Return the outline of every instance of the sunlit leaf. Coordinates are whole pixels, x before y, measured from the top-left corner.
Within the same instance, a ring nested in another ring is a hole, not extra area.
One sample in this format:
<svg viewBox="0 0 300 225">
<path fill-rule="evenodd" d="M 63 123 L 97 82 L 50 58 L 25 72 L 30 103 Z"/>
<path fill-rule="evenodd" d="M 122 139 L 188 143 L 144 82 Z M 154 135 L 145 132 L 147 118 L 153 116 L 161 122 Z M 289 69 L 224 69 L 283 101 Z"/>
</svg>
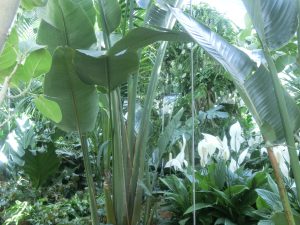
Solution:
<svg viewBox="0 0 300 225">
<path fill-rule="evenodd" d="M 127 35 L 119 41 L 115 43 L 115 44 L 109 51 L 110 54 L 114 54 L 126 50 L 134 51 L 158 41 L 172 41 L 191 42 L 192 40 L 188 35 L 182 32 L 173 31 L 167 30 L 156 30 L 148 28 L 143 27 L 139 27 L 129 31 Z"/>
<path fill-rule="evenodd" d="M 255 28 L 259 35 L 267 44 L 269 48 L 273 50 L 281 47 L 289 41 L 295 34 L 297 28 L 298 22 L 298 12 L 297 1 L 291 0 L 243 0 L 243 1 L 248 13 L 250 16 Z"/>
<path fill-rule="evenodd" d="M 42 96 L 37 96 L 39 97 L 35 98 L 34 102 L 38 110 L 46 117 L 52 120 L 56 123 L 59 123 L 62 119 L 62 114 L 59 105 L 54 101 L 49 100 Z"/>
<path fill-rule="evenodd" d="M 24 64 L 20 66 L 19 67 L 11 82 L 17 86 L 21 82 L 29 82 L 33 77 L 37 77 L 46 73 L 50 70 L 52 59 L 52 58 L 49 52 L 44 48 L 31 52 L 26 59 Z"/>
</svg>

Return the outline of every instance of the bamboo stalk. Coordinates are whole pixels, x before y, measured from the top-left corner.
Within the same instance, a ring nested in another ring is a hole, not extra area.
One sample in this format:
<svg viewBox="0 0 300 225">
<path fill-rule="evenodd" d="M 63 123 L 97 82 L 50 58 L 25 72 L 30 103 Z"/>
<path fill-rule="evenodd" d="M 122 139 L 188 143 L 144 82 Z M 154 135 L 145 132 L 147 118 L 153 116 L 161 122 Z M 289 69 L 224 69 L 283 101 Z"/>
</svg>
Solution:
<svg viewBox="0 0 300 225">
<path fill-rule="evenodd" d="M 283 92 L 283 88 L 278 77 L 276 67 L 272 59 L 269 51 L 267 46 L 263 43 L 263 47 L 264 53 L 265 56 L 270 70 L 272 75 L 272 80 L 274 88 L 275 95 L 278 103 L 280 115 L 285 136 L 289 154 L 290 158 L 290 162 L 292 171 L 293 172 L 296 185 L 297 197 L 297 198 L 300 203 L 300 166 L 296 149 L 294 137 L 290 119 L 289 116 L 285 100 Z"/>
<path fill-rule="evenodd" d="M 278 187 L 281 200 L 283 205 L 285 216 L 287 220 L 288 225 L 296 225 L 294 219 L 289 201 L 285 186 L 283 181 L 278 163 L 276 159 L 273 151 L 271 147 L 267 147 L 268 154 L 271 164 L 273 168 L 276 182 Z"/>
</svg>

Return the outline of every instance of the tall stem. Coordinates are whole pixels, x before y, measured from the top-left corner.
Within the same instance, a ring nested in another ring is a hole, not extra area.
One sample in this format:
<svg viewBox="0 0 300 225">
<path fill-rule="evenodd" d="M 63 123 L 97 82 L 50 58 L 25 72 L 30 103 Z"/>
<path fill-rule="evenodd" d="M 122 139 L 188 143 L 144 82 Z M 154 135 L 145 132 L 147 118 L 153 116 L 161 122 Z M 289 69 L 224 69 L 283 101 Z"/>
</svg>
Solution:
<svg viewBox="0 0 300 225">
<path fill-rule="evenodd" d="M 298 24 L 297 34 L 297 39 L 298 51 L 297 58 L 297 62 L 300 66 L 300 27 Z M 295 0 L 297 1 L 297 5 L 298 11 L 299 12 L 300 12 L 300 0 Z M 298 23 L 299 25 L 300 23 L 300 17 L 299 13 L 298 13 Z"/>
<path fill-rule="evenodd" d="M 278 77 L 276 68 L 270 53 L 267 46 L 263 43 L 263 48 L 266 59 L 270 70 L 272 75 L 272 80 L 274 88 L 276 98 L 278 103 L 280 116 L 281 118 L 283 128 L 285 135 L 286 142 L 288 149 L 292 171 L 293 172 L 296 185 L 297 196 L 299 203 L 300 201 L 300 166 L 297 153 L 296 150 L 292 127 L 287 108 L 284 96 L 283 88 Z"/>
<path fill-rule="evenodd" d="M 88 186 L 89 197 L 90 201 L 90 207 L 92 223 L 94 225 L 98 225 L 101 223 L 100 222 L 97 211 L 96 197 L 94 184 L 93 179 L 93 175 L 89 157 L 88 147 L 87 142 L 87 138 L 85 134 L 80 134 L 80 138 L 83 155 L 83 159 L 84 163 L 86 178 Z"/>
<path fill-rule="evenodd" d="M 275 157 L 273 150 L 269 147 L 267 147 L 268 154 L 271 164 L 273 168 L 276 182 L 278 187 L 281 200 L 284 208 L 284 212 L 288 223 L 288 225 L 296 225 L 294 219 L 288 197 L 281 174 L 278 163 Z"/>
</svg>

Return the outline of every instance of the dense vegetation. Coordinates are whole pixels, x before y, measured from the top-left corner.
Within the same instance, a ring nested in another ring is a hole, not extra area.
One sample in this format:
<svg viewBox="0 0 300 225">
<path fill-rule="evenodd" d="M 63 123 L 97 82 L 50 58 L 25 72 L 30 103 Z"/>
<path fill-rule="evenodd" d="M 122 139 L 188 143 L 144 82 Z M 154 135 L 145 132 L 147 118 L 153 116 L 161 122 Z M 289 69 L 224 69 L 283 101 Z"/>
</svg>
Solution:
<svg viewBox="0 0 300 225">
<path fill-rule="evenodd" d="M 286 225 L 300 224 L 300 170 L 297 132 L 300 128 L 299 83 L 298 4 L 292 0 L 255 1 L 242 0 L 248 12 L 245 29 L 240 29 L 206 4 L 198 4 L 190 8 L 181 1 L 106 0 L 26 0 L 9 2 L 5 0 L 0 7 L 12 6 L 0 19 L 10 25 L 14 16 L 15 20 L 6 41 L 0 36 L 0 129 L 0 223 L 4 225 L 87 224 L 146 225 L 163 224 Z"/>
</svg>

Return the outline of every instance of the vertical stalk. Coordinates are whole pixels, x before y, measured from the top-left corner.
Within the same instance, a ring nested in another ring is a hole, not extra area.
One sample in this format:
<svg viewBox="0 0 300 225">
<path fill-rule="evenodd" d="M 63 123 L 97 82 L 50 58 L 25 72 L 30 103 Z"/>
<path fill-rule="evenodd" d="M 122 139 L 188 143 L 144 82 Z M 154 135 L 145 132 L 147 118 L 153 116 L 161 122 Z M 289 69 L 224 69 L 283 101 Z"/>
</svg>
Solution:
<svg viewBox="0 0 300 225">
<path fill-rule="evenodd" d="M 276 182 L 278 187 L 281 200 L 283 205 L 285 216 L 287 220 L 288 225 L 296 225 L 294 219 L 291 208 L 286 190 L 284 184 L 279 167 L 278 163 L 275 157 L 273 150 L 269 147 L 267 147 L 268 154 L 271 164 L 273 168 Z"/>
<path fill-rule="evenodd" d="M 99 225 L 100 223 L 99 217 L 98 217 L 96 200 L 95 189 L 93 179 L 93 175 L 90 162 L 88 149 L 87 138 L 85 134 L 80 134 L 80 138 L 83 155 L 83 159 L 84 163 L 86 178 L 88 186 L 89 197 L 90 201 L 90 207 L 92 223 L 94 225 Z"/>
<path fill-rule="evenodd" d="M 137 74 L 135 74 L 131 75 L 128 81 L 128 117 L 127 130 L 128 136 L 129 150 L 130 158 L 132 158 L 134 154 L 134 149 L 135 129 L 134 131 L 135 123 L 136 99 L 137 95 L 138 77 L 138 71 Z M 130 0 L 129 9 L 130 7 L 129 20 L 129 29 L 131 30 L 133 27 L 133 20 L 134 6 L 135 2 L 134 0 Z"/>
<path fill-rule="evenodd" d="M 299 13 L 298 12 L 298 22 L 297 35 L 297 43 L 298 47 L 297 62 L 299 66 L 300 64 L 300 17 Z M 300 0 L 295 0 L 297 1 L 297 5 L 298 11 L 299 12 L 300 12 Z"/>
<path fill-rule="evenodd" d="M 293 172 L 296 185 L 297 197 L 297 198 L 300 203 L 300 166 L 296 149 L 294 137 L 290 119 L 289 120 L 289 116 L 285 100 L 283 91 L 283 87 L 281 86 L 280 81 L 278 77 L 276 68 L 270 53 L 267 46 L 263 43 L 263 47 L 264 53 L 265 56 L 270 70 L 272 75 L 272 80 L 274 88 L 276 98 L 278 103 L 280 115 L 284 132 L 285 134 L 286 142 L 288 149 L 292 171 Z"/>
</svg>

